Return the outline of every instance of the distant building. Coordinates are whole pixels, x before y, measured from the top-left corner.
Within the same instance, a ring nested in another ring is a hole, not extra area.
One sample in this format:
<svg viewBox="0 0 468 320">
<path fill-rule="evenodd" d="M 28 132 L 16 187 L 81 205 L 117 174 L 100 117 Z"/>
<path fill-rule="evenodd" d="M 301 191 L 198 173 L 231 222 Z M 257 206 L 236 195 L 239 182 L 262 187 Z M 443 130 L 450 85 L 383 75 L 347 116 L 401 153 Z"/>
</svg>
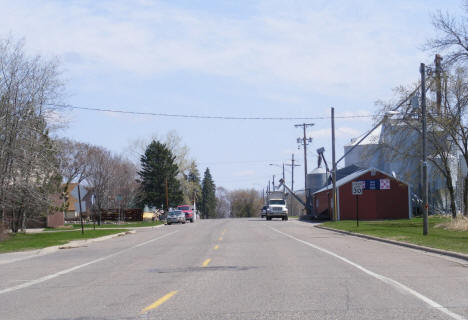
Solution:
<svg viewBox="0 0 468 320">
<path fill-rule="evenodd" d="M 421 150 L 420 136 L 414 129 L 410 128 L 403 122 L 389 119 L 379 126 L 357 146 L 356 145 L 360 137 L 351 139 L 350 143 L 344 146 L 344 153 L 348 152 L 352 147 L 356 146 L 345 158 L 345 166 L 356 165 L 360 167 L 374 167 L 390 174 L 395 178 L 401 179 L 408 182 L 412 188 L 412 198 L 415 205 L 420 202 L 422 191 L 421 179 L 422 175 L 421 158 Z M 450 207 L 450 200 L 444 177 L 432 162 L 428 161 L 429 204 L 432 210 L 438 212 L 448 212 Z M 453 153 L 449 156 L 452 160 L 450 164 L 454 185 L 461 189 L 459 181 L 461 176 L 466 175 L 466 166 L 458 154 L 457 150 L 453 150 Z M 402 155 L 402 150 L 406 150 L 406 155 Z M 460 205 L 461 201 L 455 201 Z M 430 144 L 427 149 L 431 149 Z"/>
</svg>

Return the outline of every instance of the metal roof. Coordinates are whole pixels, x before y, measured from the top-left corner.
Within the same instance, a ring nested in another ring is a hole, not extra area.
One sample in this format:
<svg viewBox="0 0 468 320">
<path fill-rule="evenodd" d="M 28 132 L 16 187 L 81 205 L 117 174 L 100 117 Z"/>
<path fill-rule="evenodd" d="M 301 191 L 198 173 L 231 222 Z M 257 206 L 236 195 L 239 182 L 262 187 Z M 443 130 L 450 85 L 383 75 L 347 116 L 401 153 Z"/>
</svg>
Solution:
<svg viewBox="0 0 468 320">
<path fill-rule="evenodd" d="M 358 170 L 336 181 L 336 188 L 340 187 L 345 184 L 350 182 L 364 174 L 370 172 L 374 170 L 392 178 L 398 181 L 408 185 L 408 183 L 394 177 L 390 174 L 376 168 L 370 167 L 370 168 Z M 316 194 L 327 190 L 331 190 L 332 189 L 332 185 L 330 184 L 323 188 L 322 188 L 312 194 Z"/>
</svg>

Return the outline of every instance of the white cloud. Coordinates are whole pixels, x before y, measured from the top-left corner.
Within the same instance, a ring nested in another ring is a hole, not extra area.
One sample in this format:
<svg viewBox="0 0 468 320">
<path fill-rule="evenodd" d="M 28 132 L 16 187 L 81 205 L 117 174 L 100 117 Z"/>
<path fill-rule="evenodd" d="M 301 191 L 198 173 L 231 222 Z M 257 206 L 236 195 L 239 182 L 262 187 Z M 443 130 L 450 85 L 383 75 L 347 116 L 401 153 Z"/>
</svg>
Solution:
<svg viewBox="0 0 468 320">
<path fill-rule="evenodd" d="M 347 2 L 338 2 L 330 5 L 320 4 L 311 5 L 300 1 L 284 8 L 284 4 L 260 2 L 258 13 L 242 19 L 210 14 L 171 7 L 160 2 L 139 1 L 67 2 L 34 2 L 24 1 L 3 2 L 0 24 L 3 30 L 11 29 L 15 34 L 25 35 L 29 46 L 47 53 L 60 54 L 73 72 L 95 72 L 101 70 L 119 70 L 144 75 L 151 75 L 179 71 L 191 71 L 239 78 L 248 83 L 283 82 L 304 89 L 329 94 L 351 95 L 359 91 L 374 97 L 385 82 L 385 90 L 408 79 L 402 79 L 402 74 L 413 74 L 406 71 L 411 66 L 418 51 L 414 38 L 397 25 L 396 18 L 381 10 L 376 10 L 364 19 L 355 18 L 353 14 L 345 14 L 347 9 L 361 10 L 364 14 L 374 8 L 372 4 L 361 3 L 357 6 Z M 416 67 L 413 75 L 417 77 Z"/>
</svg>

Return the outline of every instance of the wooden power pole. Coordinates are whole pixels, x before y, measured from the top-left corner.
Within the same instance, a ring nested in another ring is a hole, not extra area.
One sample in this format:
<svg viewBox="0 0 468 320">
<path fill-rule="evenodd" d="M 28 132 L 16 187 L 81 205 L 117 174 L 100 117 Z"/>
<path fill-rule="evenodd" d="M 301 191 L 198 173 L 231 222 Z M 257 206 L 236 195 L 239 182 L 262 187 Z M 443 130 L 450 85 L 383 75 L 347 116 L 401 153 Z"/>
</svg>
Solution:
<svg viewBox="0 0 468 320">
<path fill-rule="evenodd" d="M 312 139 L 310 138 L 307 139 L 306 134 L 306 129 L 308 126 L 312 126 L 315 124 L 311 123 L 305 123 L 301 124 L 296 124 L 295 127 L 302 127 L 303 129 L 303 134 L 302 143 L 304 151 L 304 185 L 306 200 L 306 209 L 307 215 L 311 215 L 310 204 L 310 191 L 308 187 L 307 189 L 307 144 L 312 142 Z M 298 142 L 300 143 L 301 138 L 298 138 Z"/>
</svg>

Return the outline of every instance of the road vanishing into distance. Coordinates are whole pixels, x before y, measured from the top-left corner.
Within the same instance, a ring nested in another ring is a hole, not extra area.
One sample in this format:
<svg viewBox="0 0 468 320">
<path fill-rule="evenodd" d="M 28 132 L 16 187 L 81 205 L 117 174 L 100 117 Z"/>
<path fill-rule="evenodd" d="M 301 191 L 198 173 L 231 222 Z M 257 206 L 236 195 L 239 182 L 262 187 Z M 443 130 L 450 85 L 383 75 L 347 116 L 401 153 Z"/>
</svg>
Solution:
<svg viewBox="0 0 468 320">
<path fill-rule="evenodd" d="M 461 260 L 318 229 L 311 223 L 296 221 L 267 221 L 256 218 L 198 221 L 192 224 L 164 226 L 159 228 L 138 230 L 133 234 L 93 243 L 88 246 L 64 250 L 20 261 L 0 265 L 0 319 L 252 319 L 468 319 L 468 261 Z"/>
</svg>

